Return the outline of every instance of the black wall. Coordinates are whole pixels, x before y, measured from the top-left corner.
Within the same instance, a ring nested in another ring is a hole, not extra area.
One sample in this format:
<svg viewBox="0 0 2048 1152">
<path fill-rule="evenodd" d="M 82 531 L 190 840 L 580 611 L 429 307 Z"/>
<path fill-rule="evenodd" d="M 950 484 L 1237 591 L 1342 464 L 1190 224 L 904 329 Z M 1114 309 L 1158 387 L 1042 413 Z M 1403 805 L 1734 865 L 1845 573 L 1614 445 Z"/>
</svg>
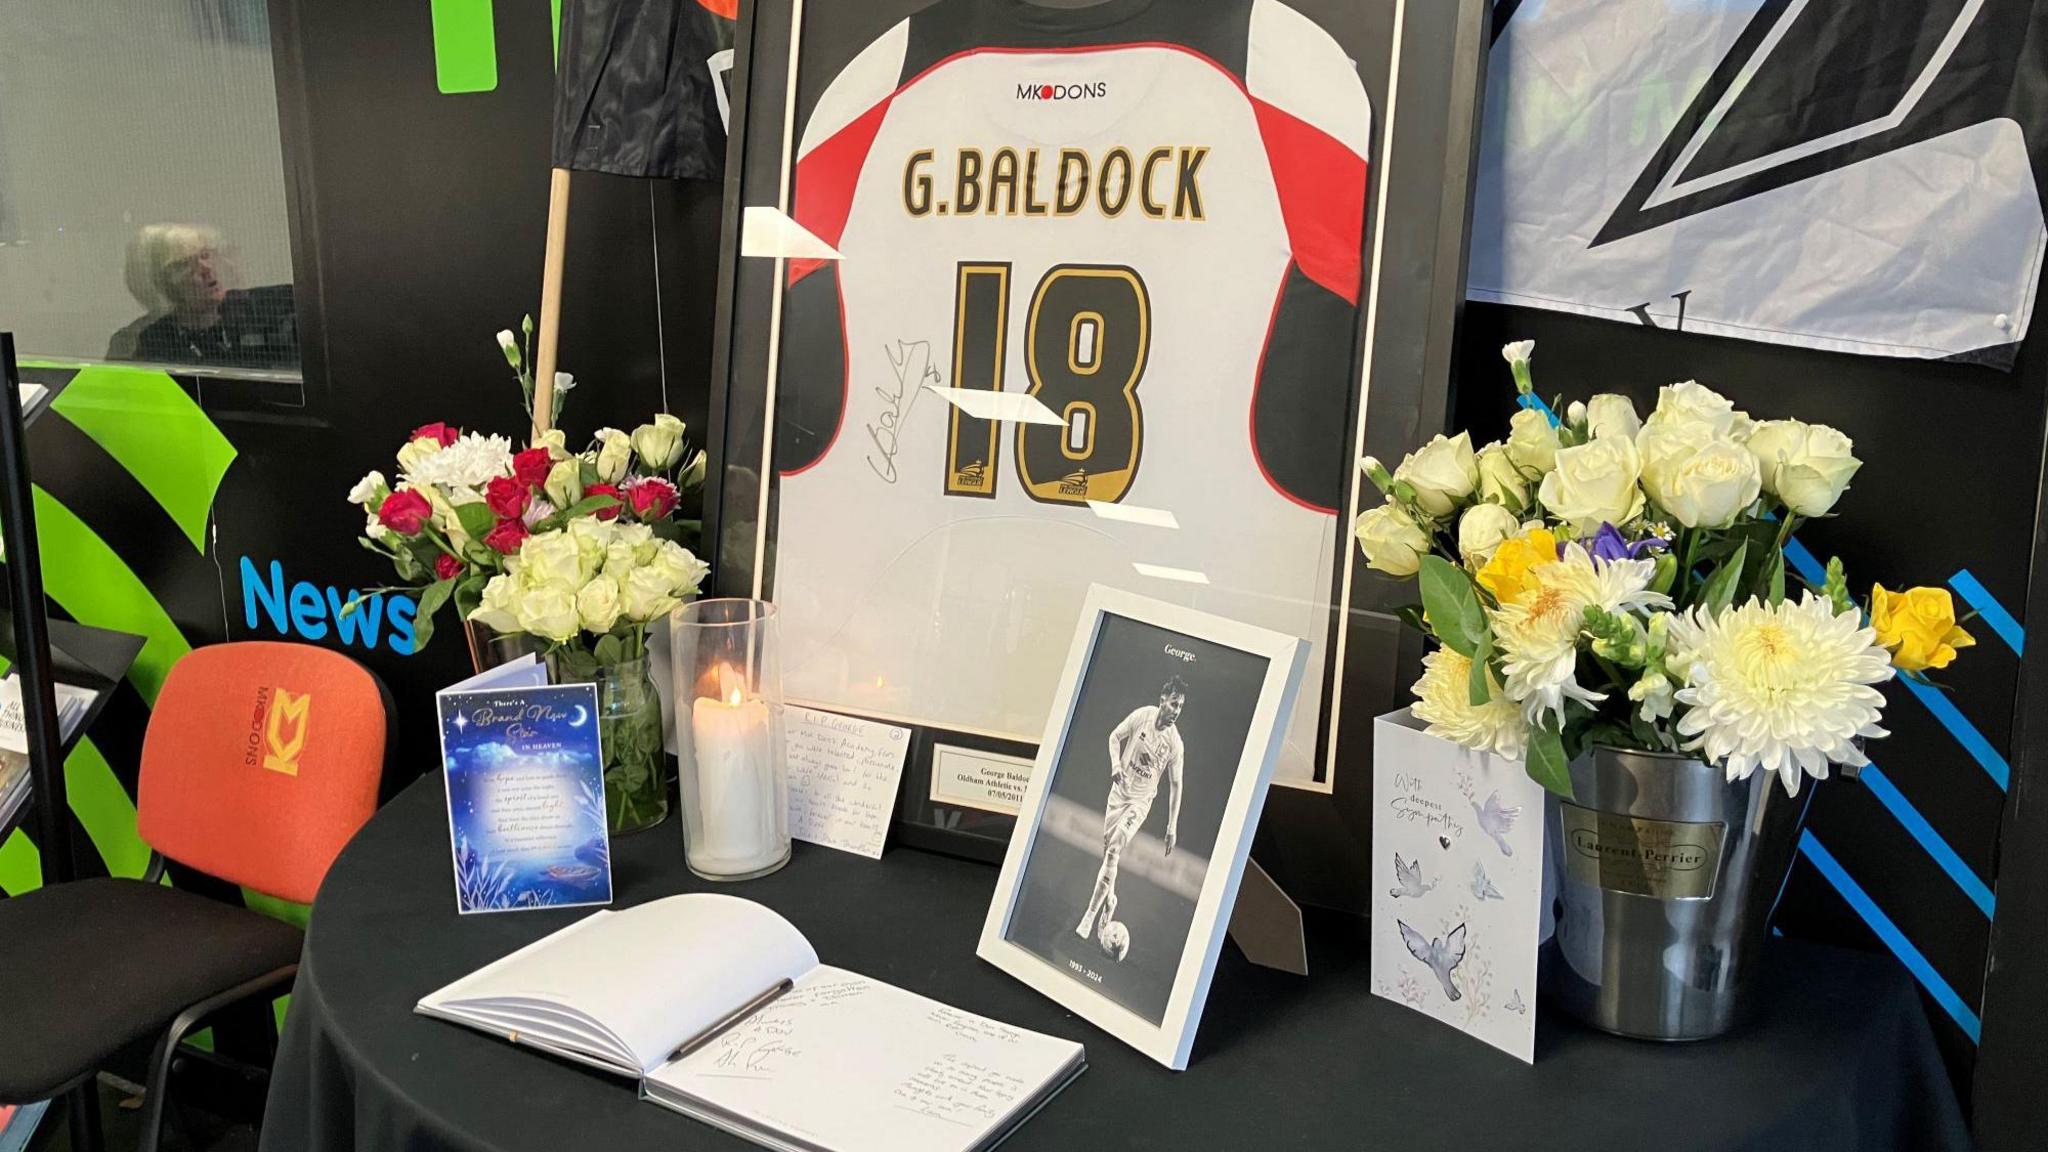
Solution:
<svg viewBox="0 0 2048 1152">
<path fill-rule="evenodd" d="M 387 564 L 354 542 L 361 525 L 342 499 L 350 485 L 369 468 L 394 473 L 393 454 L 414 426 L 442 419 L 522 439 L 525 426 L 516 388 L 493 335 L 537 311 L 547 199 L 553 80 L 549 6 L 504 0 L 495 6 L 499 85 L 494 91 L 449 95 L 438 91 L 429 8 L 413 0 L 280 0 L 272 5 L 286 65 L 279 74 L 288 162 L 301 216 L 300 263 L 319 299 L 303 408 L 238 389 L 230 402 L 206 401 L 209 411 L 241 452 L 216 505 L 229 639 L 277 636 L 260 606 L 254 628 L 247 623 L 241 556 L 267 576 L 271 560 L 283 563 L 285 581 L 368 589 L 391 581 Z M 715 291 L 720 185 L 579 174 L 574 177 L 560 363 L 579 380 L 561 421 L 575 444 L 602 424 L 630 428 L 666 407 L 703 433 Z M 433 766 L 436 746 L 426 695 L 467 672 L 467 648 L 448 614 L 437 638 L 417 656 L 352 647 L 399 694 L 409 774 Z"/>
</svg>

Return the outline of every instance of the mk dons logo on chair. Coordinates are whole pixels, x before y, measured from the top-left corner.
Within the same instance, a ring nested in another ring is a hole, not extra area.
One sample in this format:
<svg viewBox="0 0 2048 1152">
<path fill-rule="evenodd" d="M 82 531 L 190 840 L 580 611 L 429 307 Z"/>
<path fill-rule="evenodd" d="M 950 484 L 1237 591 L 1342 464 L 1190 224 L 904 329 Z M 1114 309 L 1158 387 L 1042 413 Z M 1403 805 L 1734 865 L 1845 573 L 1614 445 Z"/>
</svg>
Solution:
<svg viewBox="0 0 2048 1152">
<path fill-rule="evenodd" d="M 310 704 L 310 693 L 294 694 L 281 688 L 258 687 L 244 757 L 245 766 L 257 766 L 295 777 L 299 770 L 299 759 L 305 743 Z"/>
</svg>

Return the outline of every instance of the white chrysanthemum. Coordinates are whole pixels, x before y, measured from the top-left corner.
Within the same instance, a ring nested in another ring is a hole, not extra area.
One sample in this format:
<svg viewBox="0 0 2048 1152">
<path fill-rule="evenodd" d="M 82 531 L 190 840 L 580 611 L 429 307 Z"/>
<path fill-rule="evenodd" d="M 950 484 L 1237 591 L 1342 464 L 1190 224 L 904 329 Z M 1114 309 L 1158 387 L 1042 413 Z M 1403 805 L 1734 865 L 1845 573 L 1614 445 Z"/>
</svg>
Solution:
<svg viewBox="0 0 2048 1152">
<path fill-rule="evenodd" d="M 1527 580 L 1532 590 L 1493 612 L 1493 626 L 1509 696 L 1520 703 L 1527 721 L 1537 725 L 1548 712 L 1562 723 L 1566 698 L 1593 705 L 1606 697 L 1582 686 L 1575 679 L 1584 610 L 1593 606 L 1617 614 L 1670 605 L 1668 596 L 1648 590 L 1656 568 L 1652 560 L 1595 561 L 1581 545 L 1569 544 L 1558 561 L 1531 567 Z"/>
<path fill-rule="evenodd" d="M 1471 659 L 1447 648 L 1439 648 L 1424 658 L 1424 674 L 1411 690 L 1417 699 L 1410 712 L 1428 724 L 1427 733 L 1476 749 L 1490 751 L 1510 759 L 1521 759 L 1526 745 L 1528 726 L 1518 706 L 1489 675 L 1491 690 L 1487 704 L 1471 705 L 1469 683 Z"/>
<path fill-rule="evenodd" d="M 1754 600 L 1711 619 L 1699 608 L 1671 622 L 1672 668 L 1684 670 L 1686 684 L 1675 697 L 1690 708 L 1677 724 L 1684 748 L 1724 766 L 1729 780 L 1747 778 L 1759 768 L 1777 773 L 1789 794 L 1797 795 L 1802 773 L 1824 780 L 1832 763 L 1860 766 L 1869 763 L 1856 741 L 1888 735 L 1878 724 L 1885 699 L 1874 686 L 1894 675 L 1888 654 L 1854 609 L 1837 614 L 1830 602 L 1808 593 L 1800 601 L 1768 606 Z"/>
<path fill-rule="evenodd" d="M 504 436 L 467 433 L 441 450 L 403 462 L 403 478 L 418 487 L 483 489 L 492 478 L 511 474 L 512 454 L 510 441 Z"/>
</svg>

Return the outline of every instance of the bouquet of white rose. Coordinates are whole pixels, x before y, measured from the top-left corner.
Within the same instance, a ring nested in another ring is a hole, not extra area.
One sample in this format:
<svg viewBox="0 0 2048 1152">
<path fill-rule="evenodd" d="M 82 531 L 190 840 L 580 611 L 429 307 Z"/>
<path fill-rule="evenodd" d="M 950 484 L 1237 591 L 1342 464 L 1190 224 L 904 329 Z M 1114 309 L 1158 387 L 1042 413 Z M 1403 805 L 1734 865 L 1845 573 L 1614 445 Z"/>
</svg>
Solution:
<svg viewBox="0 0 2048 1152">
<path fill-rule="evenodd" d="M 699 591 L 709 567 L 677 542 L 658 538 L 651 526 L 593 515 L 573 519 L 564 527 L 524 537 L 516 553 L 504 558 L 505 571 L 489 579 L 468 619 L 504 633 L 523 632 L 545 640 L 569 672 L 584 674 L 645 656 L 647 627 Z"/>
<path fill-rule="evenodd" d="M 1522 400 L 1506 440 L 1474 450 L 1469 433 L 1436 437 L 1390 472 L 1370 457 L 1361 464 L 1386 500 L 1359 517 L 1355 532 L 1371 568 L 1419 582 L 1421 603 L 1403 615 L 1442 646 L 1427 654 L 1412 711 L 1435 735 L 1525 761 L 1532 778 L 1569 796 L 1568 764 L 1590 745 L 1693 753 L 1738 780 L 1766 768 L 1796 794 L 1803 776 L 1825 778 L 1832 764 L 1864 765 L 1863 741 L 1884 736 L 1880 682 L 1944 667 L 1971 642 L 1945 589 L 1873 590 L 1867 611 L 1851 597 L 1839 560 L 1830 560 L 1822 583 L 1790 593 L 1784 548 L 1802 520 L 1828 515 L 1860 467 L 1849 438 L 1831 427 L 1792 420 L 1755 421 L 1714 390 L 1690 381 L 1664 387 L 1647 419 L 1623 395 L 1603 394 L 1565 406 L 1536 399 L 1531 374 L 1532 341 L 1504 348 Z"/>
</svg>

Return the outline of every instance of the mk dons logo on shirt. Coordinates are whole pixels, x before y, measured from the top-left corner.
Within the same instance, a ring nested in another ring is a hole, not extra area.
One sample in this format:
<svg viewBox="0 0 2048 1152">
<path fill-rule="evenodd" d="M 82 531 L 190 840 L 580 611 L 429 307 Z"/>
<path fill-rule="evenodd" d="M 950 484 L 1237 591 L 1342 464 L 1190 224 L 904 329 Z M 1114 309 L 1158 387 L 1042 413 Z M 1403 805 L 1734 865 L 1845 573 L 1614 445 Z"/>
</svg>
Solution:
<svg viewBox="0 0 2048 1152">
<path fill-rule="evenodd" d="M 299 770 L 299 760 L 305 744 L 310 705 L 310 694 L 294 694 L 284 689 L 260 686 L 257 690 L 244 757 L 245 766 L 258 767 L 296 777 Z"/>
<path fill-rule="evenodd" d="M 1016 86 L 1016 99 L 1021 101 L 1044 102 L 1097 99 L 1107 97 L 1107 84 L 1104 80 L 1095 82 L 1067 84 L 1021 83 Z"/>
</svg>

